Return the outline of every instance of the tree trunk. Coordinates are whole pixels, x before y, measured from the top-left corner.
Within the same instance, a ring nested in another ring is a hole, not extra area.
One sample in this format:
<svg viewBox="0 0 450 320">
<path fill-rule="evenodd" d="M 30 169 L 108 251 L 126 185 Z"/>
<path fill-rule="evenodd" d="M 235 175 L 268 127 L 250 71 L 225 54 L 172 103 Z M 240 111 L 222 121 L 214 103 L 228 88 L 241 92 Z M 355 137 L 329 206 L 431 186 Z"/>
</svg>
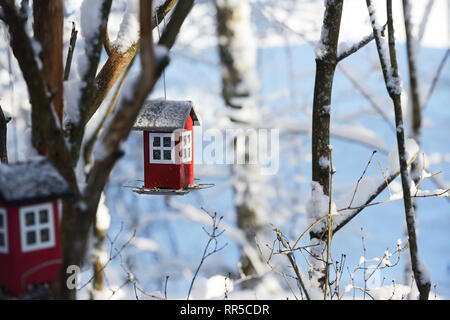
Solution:
<svg viewBox="0 0 450 320">
<path fill-rule="evenodd" d="M 34 25 L 34 35 L 41 45 L 42 49 L 39 55 L 42 62 L 42 74 L 49 93 L 52 98 L 53 106 L 59 121 L 61 124 L 63 113 L 63 58 L 62 54 L 63 48 L 63 4 L 61 0 L 33 0 Z"/>
<path fill-rule="evenodd" d="M 312 194 L 320 194 L 322 191 L 324 196 L 329 196 L 330 184 L 330 152 L 329 148 L 330 140 L 330 122 L 332 91 L 334 76 L 337 64 L 337 50 L 343 6 L 343 0 L 327 0 L 325 3 L 325 10 L 321 38 L 316 47 L 316 71 L 313 106 L 312 133 L 312 176 L 313 186 Z M 311 259 L 312 271 L 311 276 L 317 280 L 322 288 L 324 288 L 325 274 L 324 255 L 326 247 L 326 242 L 323 236 L 318 237 L 318 229 L 325 230 L 325 221 L 311 231 L 310 236 L 311 242 L 314 246 L 312 252 L 313 255 Z M 328 213 L 326 212 L 319 212 L 313 209 L 309 212 L 311 223 L 315 222 L 320 217 Z"/>
<path fill-rule="evenodd" d="M 377 27 L 376 14 L 371 0 L 366 0 L 376 42 L 379 57 L 384 79 L 388 93 L 393 102 L 395 114 L 397 144 L 401 176 L 406 224 L 407 228 L 411 265 L 421 300 L 427 300 L 428 298 L 431 285 L 431 281 L 424 265 L 420 260 L 419 256 L 416 232 L 416 225 L 414 208 L 412 201 L 410 186 L 411 182 L 407 161 L 405 139 L 405 132 L 400 95 L 401 91 L 395 45 L 394 26 L 392 12 L 392 0 L 387 0 L 388 31 L 389 37 L 389 60 L 387 54 L 384 42 L 381 35 L 381 30 Z"/>
<path fill-rule="evenodd" d="M 217 29 L 219 40 L 219 52 L 222 69 L 222 94 L 227 107 L 236 111 L 230 119 L 243 128 L 251 128 L 251 120 L 246 115 L 256 117 L 258 110 L 258 103 L 256 96 L 259 90 L 259 81 L 257 71 L 257 48 L 253 38 L 244 35 L 252 34 L 251 23 L 251 9 L 249 1 L 233 0 L 227 1 L 216 1 L 217 17 Z M 259 166 L 254 164 L 247 164 L 248 159 L 253 156 L 248 153 L 247 142 L 244 142 L 244 149 L 237 147 L 237 140 L 235 138 L 233 148 L 238 159 L 245 159 L 246 164 L 233 164 L 231 172 L 234 181 L 233 186 L 238 227 L 245 232 L 246 236 L 250 243 L 255 243 L 255 237 L 261 230 L 266 223 L 266 200 L 263 195 L 255 191 L 256 185 L 264 187 L 265 179 L 261 175 Z M 245 254 L 241 254 L 241 263 L 243 273 L 248 276 L 254 275 L 256 271 L 250 260 Z M 252 282 L 243 282 L 251 286 Z"/>
<path fill-rule="evenodd" d="M 409 79 L 409 92 L 411 112 L 411 119 L 412 127 L 411 125 L 409 136 L 416 141 L 420 149 L 421 135 L 422 106 L 421 104 L 418 75 L 417 56 L 418 43 L 416 41 L 412 32 L 413 27 L 411 19 L 411 5 L 408 1 L 403 0 L 403 11 L 406 36 L 406 45 L 408 61 Z M 416 185 L 419 181 L 419 175 L 418 171 L 420 167 L 419 162 L 421 158 L 420 155 L 413 163 L 411 167 L 411 177 Z M 405 284 L 408 285 L 410 281 L 412 273 L 411 266 L 411 262 L 408 257 L 405 261 Z M 414 213 L 417 214 L 417 200 L 413 198 L 412 203 L 414 209 Z"/>
</svg>

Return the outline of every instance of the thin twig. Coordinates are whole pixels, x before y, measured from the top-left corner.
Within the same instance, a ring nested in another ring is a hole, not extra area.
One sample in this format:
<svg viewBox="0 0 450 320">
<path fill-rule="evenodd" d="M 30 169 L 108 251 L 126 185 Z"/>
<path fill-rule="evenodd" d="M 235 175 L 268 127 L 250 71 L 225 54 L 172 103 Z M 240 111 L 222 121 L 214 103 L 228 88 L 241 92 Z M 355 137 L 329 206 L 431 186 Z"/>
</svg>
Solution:
<svg viewBox="0 0 450 320">
<path fill-rule="evenodd" d="M 120 255 L 136 236 L 136 230 L 134 230 L 132 235 L 130 237 L 119 249 L 115 248 L 113 249 L 117 252 L 113 255 L 110 254 L 110 256 L 107 262 L 97 271 L 100 272 L 100 273 L 104 271 L 108 265 Z M 80 290 L 84 288 L 95 279 L 95 275 L 93 275 L 77 290 Z M 115 243 L 111 243 L 111 251 L 113 248 L 113 244 Z"/>
<path fill-rule="evenodd" d="M 283 278 L 292 294 L 293 294 L 296 300 L 298 300 L 298 298 L 295 293 L 294 290 L 289 282 L 285 273 L 275 268 L 270 262 L 274 250 L 275 242 L 273 244 L 271 249 L 270 254 L 268 258 L 265 257 L 259 244 L 257 240 L 256 243 L 256 245 L 258 249 L 260 252 L 261 256 L 265 262 L 271 269 L 274 272 L 278 274 L 283 277 Z M 303 292 L 301 291 L 300 291 L 302 295 L 303 297 Z"/>
<path fill-rule="evenodd" d="M 272 230 L 276 233 L 278 240 L 283 246 L 284 248 L 289 250 L 286 254 L 292 266 L 297 277 L 297 280 L 307 299 L 308 300 L 310 300 L 310 296 L 302 279 L 299 268 L 293 256 L 292 250 L 285 241 L 280 231 L 272 225 Z"/>
<path fill-rule="evenodd" d="M 329 204 L 327 220 L 328 220 L 328 225 L 327 248 L 326 272 L 324 298 L 325 301 L 327 299 L 327 295 L 329 287 L 329 273 L 331 253 L 331 246 L 333 231 L 333 214 L 332 209 L 333 201 L 332 203 L 333 187 L 333 177 L 336 172 L 333 166 L 332 148 L 330 144 L 329 147 L 330 169 L 330 181 Z"/>
<path fill-rule="evenodd" d="M 64 81 L 65 81 L 69 80 L 72 62 L 76 44 L 78 32 L 76 28 L 75 22 L 72 22 L 72 30 L 69 47 L 66 62 L 64 73 Z"/>
<path fill-rule="evenodd" d="M 209 238 L 207 243 L 204 249 L 202 257 L 198 266 L 191 281 L 187 297 L 188 301 L 190 298 L 191 292 L 197 276 L 203 264 L 207 258 L 225 248 L 229 243 L 225 243 L 222 247 L 218 247 L 218 238 L 223 234 L 225 230 L 220 231 L 218 232 L 220 224 L 223 218 L 221 216 L 218 220 L 216 212 L 213 215 L 209 214 L 206 210 L 204 210 L 210 217 L 212 221 L 212 231 L 208 232 L 203 226 L 203 229 Z M 214 242 L 214 246 L 212 250 L 210 250 L 210 246 Z"/>
<path fill-rule="evenodd" d="M 446 52 L 439 65 L 432 82 L 431 86 L 428 91 L 427 95 L 424 102 L 422 106 L 423 110 L 427 106 L 430 100 L 436 86 L 439 80 L 447 60 L 450 55 L 450 47 Z"/>
<path fill-rule="evenodd" d="M 353 44 L 350 48 L 338 54 L 337 61 L 339 62 L 344 59 L 351 55 L 359 50 L 364 47 L 372 41 L 375 39 L 374 35 L 373 33 L 368 36 L 364 37 L 360 42 Z M 387 26 L 387 22 L 383 27 L 383 33 Z"/>
<path fill-rule="evenodd" d="M 359 184 L 365 175 L 368 168 L 369 167 L 374 156 L 377 151 L 375 150 L 374 150 L 362 174 L 358 180 L 352 197 L 351 201 L 349 205 L 350 208 L 353 202 L 359 186 Z"/>
</svg>

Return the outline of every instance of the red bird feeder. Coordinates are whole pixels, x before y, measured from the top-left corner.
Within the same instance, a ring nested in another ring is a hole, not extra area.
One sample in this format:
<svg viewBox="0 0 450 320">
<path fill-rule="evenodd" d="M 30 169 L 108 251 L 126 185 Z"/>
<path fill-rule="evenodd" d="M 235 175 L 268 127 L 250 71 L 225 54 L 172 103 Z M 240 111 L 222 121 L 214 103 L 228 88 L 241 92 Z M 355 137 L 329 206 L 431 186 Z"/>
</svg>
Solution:
<svg viewBox="0 0 450 320">
<path fill-rule="evenodd" d="M 195 190 L 202 189 L 213 185 L 195 185 L 194 180 L 194 160 L 193 127 L 200 125 L 199 119 L 195 112 L 192 101 L 151 100 L 146 102 L 135 122 L 133 130 L 143 131 L 145 180 L 143 187 L 134 187 L 133 191 L 139 194 L 174 195 L 183 195 Z"/>
<path fill-rule="evenodd" d="M 0 286 L 7 290 L 7 294 L 17 297 L 27 293 L 32 285 L 51 283 L 56 279 L 60 268 L 62 256 L 60 235 L 61 199 L 73 195 L 71 188 L 49 161 L 44 160 L 6 165 L 0 165 Z"/>
</svg>

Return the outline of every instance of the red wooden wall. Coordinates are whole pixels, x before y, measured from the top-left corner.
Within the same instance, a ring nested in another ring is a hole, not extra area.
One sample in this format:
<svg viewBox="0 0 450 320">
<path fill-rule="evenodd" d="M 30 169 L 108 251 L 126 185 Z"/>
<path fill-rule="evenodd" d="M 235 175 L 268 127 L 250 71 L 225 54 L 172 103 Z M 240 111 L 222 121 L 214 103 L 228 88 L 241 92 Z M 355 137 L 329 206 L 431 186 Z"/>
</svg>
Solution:
<svg viewBox="0 0 450 320">
<path fill-rule="evenodd" d="M 144 130 L 143 134 L 144 150 L 144 161 L 145 179 L 144 187 L 149 189 L 156 188 L 163 188 L 179 190 L 185 187 L 194 185 L 194 167 L 193 160 L 189 163 L 171 164 L 160 164 L 150 163 L 150 156 L 149 152 L 150 148 L 150 132 Z M 189 115 L 185 129 L 192 132 L 191 146 L 192 154 L 192 158 L 194 160 L 193 139 L 193 120 Z M 181 141 L 181 135 L 175 145 L 177 146 Z M 158 131 L 160 132 L 151 132 L 154 133 L 171 133 L 169 132 Z"/>
<path fill-rule="evenodd" d="M 53 216 L 55 243 L 55 247 L 28 252 L 22 252 L 21 247 L 21 239 L 19 210 L 19 206 L 4 207 L 7 211 L 8 233 L 8 242 L 9 250 L 8 254 L 4 254 L 0 253 L 0 286 L 5 287 L 10 295 L 17 296 L 27 292 L 29 285 L 47 282 L 53 282 L 56 278 L 60 268 L 62 256 L 61 252 L 60 229 L 59 209 L 58 201 L 51 201 L 53 209 Z M 26 204 L 26 206 L 39 204 L 43 203 L 33 203 L 31 204 Z"/>
</svg>

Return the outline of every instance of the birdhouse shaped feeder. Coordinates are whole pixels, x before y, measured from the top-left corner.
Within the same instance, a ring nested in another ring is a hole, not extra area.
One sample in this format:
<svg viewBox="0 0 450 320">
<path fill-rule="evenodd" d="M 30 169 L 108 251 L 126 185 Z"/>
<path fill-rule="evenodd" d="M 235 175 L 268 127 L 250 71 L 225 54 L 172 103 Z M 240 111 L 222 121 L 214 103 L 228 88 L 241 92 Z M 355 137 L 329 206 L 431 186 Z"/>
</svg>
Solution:
<svg viewBox="0 0 450 320">
<path fill-rule="evenodd" d="M 192 190 L 199 188 L 194 182 L 193 139 L 193 127 L 200 125 L 199 119 L 195 112 L 192 101 L 182 101 L 152 100 L 146 102 L 141 111 L 134 124 L 134 130 L 143 131 L 144 168 L 145 174 L 144 187 L 134 189 L 135 192 L 145 194 L 185 194 Z"/>
<path fill-rule="evenodd" d="M 49 161 L 45 160 L 7 165 L 0 165 L 0 285 L 9 295 L 18 297 L 28 292 L 31 286 L 44 283 L 53 282 L 57 277 L 60 267 L 62 257 L 60 235 L 60 219 L 62 212 L 61 199 L 73 195 L 72 190 Z"/>
</svg>

